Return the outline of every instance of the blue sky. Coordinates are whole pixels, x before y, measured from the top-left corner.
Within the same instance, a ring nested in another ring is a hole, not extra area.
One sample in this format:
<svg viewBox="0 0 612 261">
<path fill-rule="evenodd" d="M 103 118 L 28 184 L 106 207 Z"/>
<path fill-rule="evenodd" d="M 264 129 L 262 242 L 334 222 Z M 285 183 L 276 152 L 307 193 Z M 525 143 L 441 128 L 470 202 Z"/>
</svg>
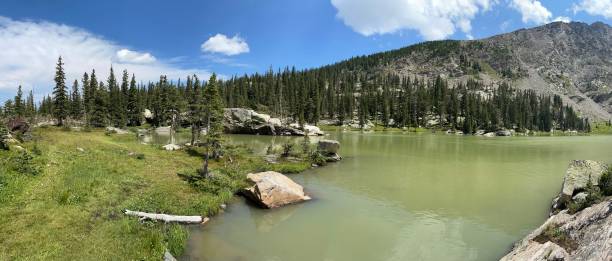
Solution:
<svg viewBox="0 0 612 261">
<path fill-rule="evenodd" d="M 481 38 L 526 27 L 531 27 L 556 20 L 612 23 L 612 0 L 575 0 L 571 1 L 521 0 L 322 0 L 297 1 L 275 0 L 175 1 L 127 1 L 3 0 L 0 9 L 0 101 L 13 96 L 17 85 L 22 84 L 25 90 L 34 89 L 36 96 L 49 93 L 52 85 L 54 63 L 58 55 L 65 56 L 68 76 L 71 80 L 94 68 L 104 80 L 111 63 L 117 72 L 125 69 L 136 74 L 137 79 L 144 81 L 154 80 L 161 74 L 168 74 L 170 78 L 184 78 L 188 74 L 196 73 L 205 78 L 213 71 L 224 76 L 265 71 L 270 67 L 295 66 L 299 68 L 309 68 L 331 63 L 354 56 L 397 48 L 426 40 Z"/>
</svg>

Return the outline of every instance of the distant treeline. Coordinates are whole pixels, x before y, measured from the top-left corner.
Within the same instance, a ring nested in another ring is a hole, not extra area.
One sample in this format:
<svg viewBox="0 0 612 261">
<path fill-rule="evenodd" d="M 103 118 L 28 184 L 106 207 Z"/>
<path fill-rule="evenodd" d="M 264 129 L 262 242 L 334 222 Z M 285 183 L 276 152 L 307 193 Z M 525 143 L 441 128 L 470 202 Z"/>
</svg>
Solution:
<svg viewBox="0 0 612 261">
<path fill-rule="evenodd" d="M 311 70 L 298 71 L 294 69 L 235 77 L 224 81 L 215 81 L 225 107 L 246 107 L 300 123 L 316 124 L 323 119 L 336 121 L 341 124 L 355 121 L 363 126 L 370 121 L 389 127 L 409 127 L 430 126 L 457 129 L 470 134 L 480 129 L 487 130 L 507 129 L 549 131 L 553 129 L 566 130 L 590 131 L 590 120 L 579 117 L 572 107 L 563 104 L 559 96 L 539 95 L 533 90 L 517 90 L 504 83 L 494 88 L 473 80 L 451 86 L 443 77 L 426 78 L 402 77 L 392 74 L 365 72 L 351 69 L 368 63 L 368 58 L 361 58 L 359 66 L 346 62 Z M 25 100 L 20 86 L 14 100 L 7 100 L 1 110 L 3 118 L 18 117 L 52 116 L 61 120 L 67 119 L 77 120 L 96 127 L 112 125 L 117 127 L 138 126 L 144 122 L 143 111 L 148 108 L 154 116 L 150 123 L 156 126 L 170 125 L 173 116 L 188 117 L 207 103 L 203 96 L 209 83 L 201 80 L 195 75 L 186 77 L 186 81 L 170 82 L 162 75 L 159 81 L 146 84 L 137 84 L 135 76 L 123 71 L 119 81 L 111 68 L 109 77 L 104 81 L 98 80 L 95 71 L 83 75 L 82 79 L 73 81 L 71 90 L 56 87 L 63 84 L 64 79 L 57 79 L 53 95 L 45 96 L 36 107 L 31 91 Z"/>
</svg>

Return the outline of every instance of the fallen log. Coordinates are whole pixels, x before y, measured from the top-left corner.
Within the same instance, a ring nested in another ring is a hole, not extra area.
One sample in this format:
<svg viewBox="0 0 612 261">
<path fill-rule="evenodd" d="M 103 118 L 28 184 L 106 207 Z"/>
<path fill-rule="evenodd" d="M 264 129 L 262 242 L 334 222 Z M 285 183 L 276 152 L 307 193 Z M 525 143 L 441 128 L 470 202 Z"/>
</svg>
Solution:
<svg viewBox="0 0 612 261">
<path fill-rule="evenodd" d="M 141 221 L 146 220 L 162 221 L 168 223 L 172 222 L 188 224 L 203 224 L 207 222 L 210 218 L 199 216 L 182 216 L 162 214 L 150 213 L 135 211 L 128 210 L 126 209 L 124 213 L 130 216 L 135 216 L 139 217 Z"/>
</svg>

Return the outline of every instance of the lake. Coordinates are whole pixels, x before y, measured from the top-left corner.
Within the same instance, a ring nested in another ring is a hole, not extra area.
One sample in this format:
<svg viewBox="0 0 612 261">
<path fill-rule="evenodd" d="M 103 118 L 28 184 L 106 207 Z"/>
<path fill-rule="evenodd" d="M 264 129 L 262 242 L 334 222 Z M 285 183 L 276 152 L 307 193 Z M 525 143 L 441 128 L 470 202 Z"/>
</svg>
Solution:
<svg viewBox="0 0 612 261">
<path fill-rule="evenodd" d="M 504 255 L 514 243 L 539 225 L 547 218 L 551 199 L 559 192 L 567 165 L 571 159 L 588 159 L 610 161 L 612 154 L 612 136 L 538 137 L 500 137 L 492 138 L 435 134 L 369 133 L 350 133 L 333 133 L 328 138 L 340 140 L 341 146 L 340 153 L 344 158 L 341 162 L 288 176 L 304 187 L 307 193 L 313 197 L 312 201 L 271 210 L 260 209 L 238 198 L 221 214 L 202 227 L 192 227 L 186 252 L 181 260 L 251 260 L 255 261 L 292 260 L 299 261 L 386 260 L 495 260 Z M 246 143 L 262 154 L 268 144 L 285 142 L 292 138 L 278 137 L 232 135 L 230 141 L 236 143 Z"/>
</svg>

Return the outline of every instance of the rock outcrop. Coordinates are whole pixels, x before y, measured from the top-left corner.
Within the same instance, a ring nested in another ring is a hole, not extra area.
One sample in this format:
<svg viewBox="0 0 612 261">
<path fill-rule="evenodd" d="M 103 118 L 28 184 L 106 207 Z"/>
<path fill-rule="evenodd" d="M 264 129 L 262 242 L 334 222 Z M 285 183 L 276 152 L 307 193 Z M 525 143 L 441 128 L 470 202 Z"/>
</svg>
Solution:
<svg viewBox="0 0 612 261">
<path fill-rule="evenodd" d="M 584 191 L 590 178 L 592 184 L 596 184 L 607 167 L 604 163 L 588 160 L 575 160 L 570 162 L 569 166 L 566 172 L 562 190 L 559 196 L 553 202 L 553 211 L 550 217 L 545 223 L 515 244 L 511 252 L 502 258 L 503 261 L 518 260 L 543 260 L 612 260 L 612 197 L 605 198 L 600 202 L 572 214 L 566 209 L 567 205 L 573 201 L 584 201 L 587 195 Z"/>
<path fill-rule="evenodd" d="M 503 261 L 546 260 L 601 260 L 603 261 L 612 260 L 612 199 L 609 198 L 601 202 L 572 215 L 567 214 L 567 209 L 561 212 L 552 216 L 541 226 L 515 245 L 511 252 L 502 258 Z"/>
<path fill-rule="evenodd" d="M 256 203 L 266 208 L 274 208 L 289 204 L 310 200 L 311 198 L 304 193 L 303 187 L 284 175 L 280 173 L 272 171 L 267 171 L 265 172 L 247 174 L 247 179 L 252 185 L 242 191 L 242 194 Z"/>
<path fill-rule="evenodd" d="M 586 188 L 589 178 L 593 185 L 598 185 L 599 180 L 608 167 L 606 163 L 589 160 L 574 160 L 570 162 L 566 172 L 561 192 L 558 197 L 553 200 L 552 208 L 554 212 L 564 208 L 571 202 L 573 198 L 578 196 Z"/>
<path fill-rule="evenodd" d="M 280 119 L 276 118 L 273 118 L 266 114 L 258 113 L 250 109 L 238 108 L 226 108 L 224 111 L 224 129 L 226 133 L 237 134 L 248 134 L 271 135 L 303 136 L 307 133 L 310 135 L 321 135 L 325 134 L 316 126 L 305 125 L 303 129 L 296 125 L 283 125 Z"/>
</svg>

